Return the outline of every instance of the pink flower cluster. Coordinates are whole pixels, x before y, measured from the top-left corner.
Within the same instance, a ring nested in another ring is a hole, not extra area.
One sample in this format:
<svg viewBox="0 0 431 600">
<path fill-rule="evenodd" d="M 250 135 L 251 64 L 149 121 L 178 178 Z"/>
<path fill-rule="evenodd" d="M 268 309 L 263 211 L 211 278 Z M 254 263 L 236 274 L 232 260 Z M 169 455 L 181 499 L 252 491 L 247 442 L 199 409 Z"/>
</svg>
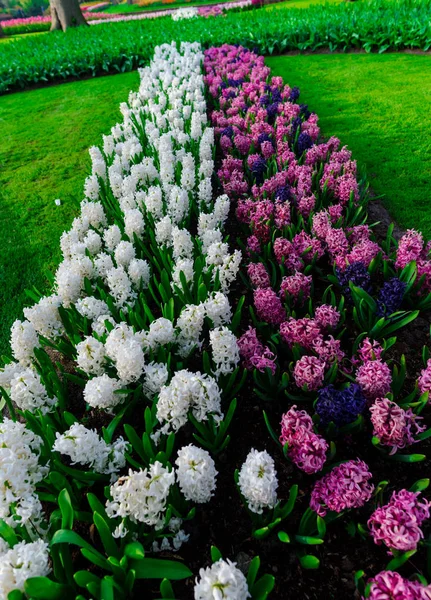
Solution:
<svg viewBox="0 0 431 600">
<path fill-rule="evenodd" d="M 431 392 L 431 359 L 428 359 L 426 368 L 422 370 L 420 375 L 418 379 L 418 387 L 421 394 L 423 394 L 427 392 Z"/>
<path fill-rule="evenodd" d="M 381 359 L 382 349 L 380 345 L 375 341 L 371 342 L 369 338 L 365 338 L 358 350 L 359 359 L 362 363 L 358 368 L 356 372 L 356 381 L 361 387 L 365 396 L 370 400 L 374 400 L 378 398 L 383 398 L 390 392 L 392 380 L 392 375 L 388 365 Z"/>
<path fill-rule="evenodd" d="M 431 261 L 430 256 L 431 246 L 431 242 L 425 244 L 421 233 L 411 229 L 401 238 L 398 245 L 395 266 L 401 270 L 412 261 L 416 261 L 417 269 L 417 275 L 418 279 L 423 278 L 421 289 L 427 293 L 431 291 Z"/>
<path fill-rule="evenodd" d="M 394 492 L 389 503 L 375 510 L 368 521 L 368 525 L 371 534 L 376 544 L 384 544 L 390 549 L 394 549 L 402 551 L 408 551 L 416 548 L 418 543 L 423 537 L 421 526 L 424 520 L 429 518 L 430 514 L 429 510 L 431 503 L 424 499 L 419 499 L 420 492 L 412 492 L 404 489 L 398 492 Z"/>
<path fill-rule="evenodd" d="M 426 429 L 418 423 L 422 418 L 417 416 L 410 408 L 405 410 L 394 402 L 386 398 L 381 398 L 376 400 L 370 408 L 371 420 L 374 429 L 372 434 L 377 437 L 382 445 L 391 447 L 390 454 L 394 454 L 397 450 L 411 445 L 416 442 L 415 436 Z"/>
<path fill-rule="evenodd" d="M 280 441 L 283 445 L 288 443 L 288 456 L 298 468 L 308 474 L 313 474 L 321 470 L 326 460 L 326 453 L 329 446 L 325 439 L 314 432 L 312 418 L 304 411 L 297 411 L 295 405 L 282 416 Z"/>
<path fill-rule="evenodd" d="M 238 340 L 238 345 L 241 357 L 242 357 L 244 367 L 249 370 L 255 368 L 262 372 L 269 367 L 274 375 L 276 367 L 274 354 L 258 340 L 255 328 L 249 327 L 248 331 L 243 334 Z"/>
<path fill-rule="evenodd" d="M 321 479 L 317 481 L 311 493 L 310 506 L 320 516 L 324 517 L 328 510 L 339 513 L 345 510 L 353 508 L 359 508 L 365 505 L 370 499 L 374 489 L 374 485 L 370 481 L 372 476 L 366 463 L 359 459 L 348 461 L 340 465 L 335 467 Z"/>
<path fill-rule="evenodd" d="M 367 599 L 370 600 L 431 600 L 431 585 L 424 585 L 417 581 L 410 581 L 402 577 L 399 573 L 392 571 L 383 571 L 370 580 L 371 585 Z"/>
</svg>

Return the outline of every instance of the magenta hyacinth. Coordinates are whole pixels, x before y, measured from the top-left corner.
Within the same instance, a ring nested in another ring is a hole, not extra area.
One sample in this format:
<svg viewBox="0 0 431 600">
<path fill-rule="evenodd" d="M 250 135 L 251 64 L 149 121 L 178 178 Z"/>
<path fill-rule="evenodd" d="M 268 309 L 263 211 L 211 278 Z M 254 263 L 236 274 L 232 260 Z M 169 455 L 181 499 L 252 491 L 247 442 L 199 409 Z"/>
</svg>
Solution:
<svg viewBox="0 0 431 600">
<path fill-rule="evenodd" d="M 317 339 L 322 339 L 321 331 L 319 326 L 315 320 L 310 318 L 296 319 L 290 317 L 289 319 L 280 325 L 280 335 L 284 342 L 291 346 L 292 346 L 296 343 L 302 347 L 310 350 Z"/>
<path fill-rule="evenodd" d="M 314 432 L 312 418 L 304 411 L 297 411 L 295 404 L 289 411 L 282 416 L 280 441 L 283 445 L 288 443 L 288 456 L 298 468 L 308 474 L 313 474 L 321 470 L 326 460 L 326 453 L 329 446 L 325 439 Z"/>
<path fill-rule="evenodd" d="M 380 360 L 375 360 L 366 362 L 359 367 L 356 373 L 356 381 L 361 387 L 366 397 L 372 400 L 386 396 L 390 391 L 392 379 L 391 372 L 387 364 Z"/>
<path fill-rule="evenodd" d="M 281 298 L 284 299 L 288 294 L 293 302 L 300 300 L 302 304 L 310 297 L 311 290 L 312 276 L 307 276 L 302 273 L 297 271 L 294 275 L 284 277 L 281 282 L 280 293 Z"/>
<path fill-rule="evenodd" d="M 238 340 L 238 345 L 241 357 L 242 357 L 244 367 L 249 370 L 255 368 L 262 372 L 269 367 L 274 375 L 276 367 L 274 354 L 258 340 L 257 336 L 256 329 L 250 327 Z"/>
<path fill-rule="evenodd" d="M 416 442 L 415 436 L 426 428 L 418 423 L 422 418 L 414 414 L 411 408 L 405 410 L 395 403 L 386 398 L 381 398 L 376 400 L 370 408 L 371 417 L 371 421 L 373 425 L 373 435 L 377 437 L 382 445 L 391 447 L 390 454 L 394 454 L 397 450 L 411 445 Z"/>
<path fill-rule="evenodd" d="M 358 351 L 358 355 L 361 362 L 367 362 L 375 360 L 380 360 L 383 350 L 382 346 L 378 342 L 374 340 L 371 341 L 367 336 L 362 342 L 359 347 Z"/>
<path fill-rule="evenodd" d="M 379 545 L 383 543 L 390 549 L 394 549 L 402 551 L 414 550 L 423 536 L 421 526 L 424 520 L 429 518 L 430 514 L 429 508 L 431 504 L 426 500 L 419 497 L 421 492 L 412 492 L 404 489 L 398 492 L 394 492 L 389 503 L 375 510 L 368 521 L 368 526 L 375 543 Z"/>
<path fill-rule="evenodd" d="M 371 584 L 367 600 L 429 600 L 431 597 L 431 585 L 424 585 L 417 581 L 410 581 L 402 577 L 399 573 L 392 571 L 382 571 L 369 581 Z M 362 600 L 366 600 L 363 596 Z"/>
<path fill-rule="evenodd" d="M 269 275 L 265 266 L 263 263 L 250 263 L 247 268 L 247 273 L 249 277 L 251 284 L 256 288 L 266 288 L 270 287 L 270 282 Z"/>
<path fill-rule="evenodd" d="M 279 297 L 273 290 L 269 288 L 263 289 L 256 289 L 254 293 L 254 304 L 256 309 L 257 315 L 259 319 L 268 323 L 276 325 L 281 323 L 285 318 L 286 314 Z"/>
<path fill-rule="evenodd" d="M 340 318 L 340 314 L 337 309 L 330 305 L 323 304 L 315 309 L 315 320 L 319 325 L 323 329 L 334 329 L 338 325 Z"/>
<path fill-rule="evenodd" d="M 348 461 L 334 468 L 321 479 L 317 481 L 311 493 L 310 506 L 320 516 L 324 517 L 328 510 L 339 513 L 345 510 L 353 508 L 360 508 L 366 504 L 370 499 L 375 486 L 371 483 L 372 475 L 366 463 L 359 459 Z"/>
<path fill-rule="evenodd" d="M 431 391 L 431 359 L 428 359 L 426 368 L 422 370 L 420 375 L 418 379 L 418 387 L 421 394 Z"/>
<path fill-rule="evenodd" d="M 304 356 L 296 362 L 293 373 L 294 379 L 297 387 L 303 389 L 304 387 L 308 391 L 315 391 L 322 387 L 324 379 L 325 369 L 325 362 L 313 356 Z"/>
</svg>

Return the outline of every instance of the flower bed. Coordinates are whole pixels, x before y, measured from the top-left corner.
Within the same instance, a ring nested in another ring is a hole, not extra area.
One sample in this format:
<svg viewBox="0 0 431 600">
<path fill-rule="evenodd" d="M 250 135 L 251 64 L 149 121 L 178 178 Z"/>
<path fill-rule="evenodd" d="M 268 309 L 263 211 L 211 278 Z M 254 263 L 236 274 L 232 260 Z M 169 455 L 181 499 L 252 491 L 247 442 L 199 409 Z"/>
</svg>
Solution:
<svg viewBox="0 0 431 600">
<path fill-rule="evenodd" d="M 316 115 L 298 102 L 299 91 L 272 77 L 263 58 L 237 45 L 203 50 L 198 43 L 156 47 L 152 63 L 140 71 L 141 85 L 121 106 L 123 120 L 103 140 L 103 148 L 91 148 L 92 172 L 86 180 L 80 214 L 60 240 L 64 259 L 53 277 L 51 295 L 29 290 L 33 303 L 11 329 L 11 356 L 0 373 L 4 418 L 0 426 L 0 475 L 5 484 L 0 503 L 0 595 L 48 598 L 128 598 L 134 596 L 209 599 L 221 597 L 242 599 L 286 598 L 286 590 L 300 597 L 350 597 L 356 584 L 363 597 L 381 598 L 397 589 L 413 598 L 427 598 L 426 563 L 429 508 L 423 471 L 427 460 L 431 365 L 423 331 L 408 339 L 409 330 L 426 317 L 430 305 L 429 250 L 418 232 L 409 232 L 397 243 L 389 229 L 386 240 L 375 239 L 367 219 L 367 183 L 358 180 L 355 161 L 337 139 L 322 140 Z"/>
</svg>

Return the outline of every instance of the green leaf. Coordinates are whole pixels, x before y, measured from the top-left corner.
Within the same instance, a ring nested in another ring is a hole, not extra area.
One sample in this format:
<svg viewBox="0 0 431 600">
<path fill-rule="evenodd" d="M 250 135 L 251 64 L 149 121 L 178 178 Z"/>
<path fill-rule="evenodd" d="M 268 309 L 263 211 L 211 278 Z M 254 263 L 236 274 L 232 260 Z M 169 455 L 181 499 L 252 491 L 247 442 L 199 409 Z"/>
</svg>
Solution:
<svg viewBox="0 0 431 600">
<path fill-rule="evenodd" d="M 305 555 L 299 557 L 300 563 L 303 568 L 309 570 L 313 570 L 318 569 L 320 565 L 320 561 L 316 556 L 312 555 Z"/>
<path fill-rule="evenodd" d="M 160 588 L 160 592 L 162 596 L 163 599 L 169 600 L 173 600 L 175 596 L 174 595 L 174 591 L 170 582 L 168 579 L 164 579 L 161 583 Z"/>
<path fill-rule="evenodd" d="M 166 578 L 172 580 L 181 580 L 192 576 L 192 573 L 189 568 L 182 563 L 176 561 L 150 558 L 145 558 L 138 561 L 131 560 L 131 568 L 135 570 L 137 579 L 162 579 Z"/>
<path fill-rule="evenodd" d="M 80 587 L 86 588 L 89 583 L 94 583 L 100 586 L 100 578 L 88 571 L 81 570 L 76 572 L 73 577 L 77 585 Z"/>
<path fill-rule="evenodd" d="M 101 599 L 106 600 L 114 600 L 115 597 L 114 592 L 114 588 L 112 580 L 110 577 L 105 576 L 102 581 L 101 584 Z"/>
<path fill-rule="evenodd" d="M 214 563 L 222 559 L 222 555 L 218 548 L 215 546 L 211 546 L 211 559 L 213 563 Z"/>
<path fill-rule="evenodd" d="M 73 589 L 68 586 L 54 582 L 46 577 L 33 577 L 26 580 L 24 587 L 26 595 L 36 600 L 67 600 L 73 598 Z"/>
<path fill-rule="evenodd" d="M 391 570 L 393 571 L 397 569 L 405 563 L 412 556 L 417 552 L 416 548 L 415 550 L 411 550 L 403 553 L 390 561 L 387 565 L 386 570 Z"/>
<path fill-rule="evenodd" d="M 278 533 L 278 537 L 281 542 L 286 543 L 290 543 L 291 541 L 290 536 L 284 531 L 279 531 Z"/>
<path fill-rule="evenodd" d="M 250 591 L 253 600 L 266 600 L 273 589 L 275 584 L 275 578 L 271 575 L 265 574 L 257 581 Z"/>
<path fill-rule="evenodd" d="M 6 541 L 11 548 L 18 543 L 18 538 L 16 534 L 14 529 L 7 524 L 4 520 L 0 519 L 0 537 Z"/>
<path fill-rule="evenodd" d="M 74 510 L 72 505 L 70 496 L 67 490 L 63 489 L 60 493 L 58 497 L 58 504 L 61 511 L 62 516 L 61 527 L 63 529 L 68 529 L 72 530 L 74 521 Z"/>
<path fill-rule="evenodd" d="M 305 545 L 319 545 L 324 543 L 324 540 L 320 538 L 316 537 L 308 536 L 295 535 L 295 540 L 299 543 Z"/>
<path fill-rule="evenodd" d="M 430 483 L 430 479 L 426 478 L 417 481 L 411 486 L 410 491 L 415 492 L 421 492 L 428 488 Z"/>
<path fill-rule="evenodd" d="M 131 559 L 138 560 L 139 560 L 145 557 L 145 553 L 144 548 L 141 543 L 136 541 L 137 542 L 132 542 L 126 545 L 125 549 L 124 550 L 124 555 Z"/>
<path fill-rule="evenodd" d="M 398 462 L 404 462 L 411 463 L 420 462 L 426 459 L 426 455 L 422 454 L 415 454 L 405 455 L 395 454 L 391 456 L 388 457 L 392 460 Z"/>
<path fill-rule="evenodd" d="M 103 545 L 105 552 L 108 557 L 120 558 L 120 553 L 110 528 L 102 516 L 95 512 L 93 515 L 93 519 L 95 527 L 96 527 Z"/>
</svg>

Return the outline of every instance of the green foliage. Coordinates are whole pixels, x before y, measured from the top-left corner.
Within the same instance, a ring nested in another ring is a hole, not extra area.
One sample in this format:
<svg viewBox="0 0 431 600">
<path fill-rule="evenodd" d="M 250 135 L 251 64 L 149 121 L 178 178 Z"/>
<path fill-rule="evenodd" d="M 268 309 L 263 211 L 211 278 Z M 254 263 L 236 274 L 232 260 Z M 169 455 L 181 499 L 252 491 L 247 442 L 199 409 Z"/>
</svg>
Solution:
<svg viewBox="0 0 431 600">
<path fill-rule="evenodd" d="M 78 28 L 64 33 L 55 31 L 48 36 L 37 36 L 0 46 L 0 92 L 27 87 L 40 82 L 62 80 L 72 77 L 94 76 L 110 72 L 125 72 L 147 64 L 155 45 L 173 39 L 177 41 L 199 41 L 206 47 L 228 43 L 238 43 L 251 47 L 257 47 L 261 54 L 275 54 L 291 50 L 316 50 L 328 47 L 330 51 L 363 48 L 368 52 L 411 48 L 427 50 L 431 47 L 431 27 L 427 0 L 390 1 L 386 0 L 373 0 L 369 2 L 345 3 L 312 7 L 308 10 L 280 8 L 275 19 L 273 10 L 259 10 L 229 13 L 223 18 L 203 18 L 175 22 L 168 16 L 153 20 L 101 24 L 96 27 Z"/>
</svg>

